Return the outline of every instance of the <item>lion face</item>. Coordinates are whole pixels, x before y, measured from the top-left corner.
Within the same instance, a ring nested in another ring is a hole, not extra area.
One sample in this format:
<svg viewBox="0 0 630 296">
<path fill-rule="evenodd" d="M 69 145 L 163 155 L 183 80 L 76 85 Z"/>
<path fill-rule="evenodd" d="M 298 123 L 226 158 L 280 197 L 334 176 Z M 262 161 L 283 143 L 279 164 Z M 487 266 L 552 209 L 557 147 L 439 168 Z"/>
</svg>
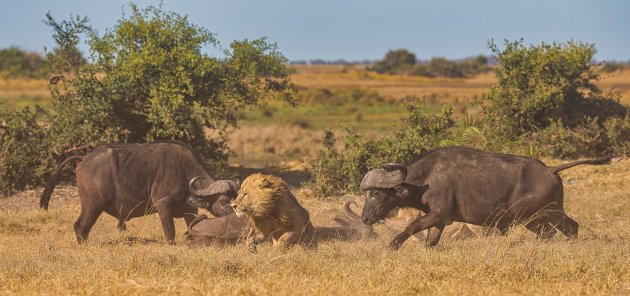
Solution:
<svg viewBox="0 0 630 296">
<path fill-rule="evenodd" d="M 245 215 L 251 216 L 254 210 L 255 206 L 255 201 L 248 192 L 240 192 L 243 190 L 240 190 L 237 196 L 232 205 L 237 216 L 241 217 Z"/>
<path fill-rule="evenodd" d="M 264 175 L 256 173 L 246 178 L 243 182 L 236 198 L 232 205 L 237 215 L 241 216 L 246 214 L 250 217 L 268 217 L 273 210 L 278 200 L 288 192 L 288 190 L 280 178 L 270 175 Z"/>
</svg>

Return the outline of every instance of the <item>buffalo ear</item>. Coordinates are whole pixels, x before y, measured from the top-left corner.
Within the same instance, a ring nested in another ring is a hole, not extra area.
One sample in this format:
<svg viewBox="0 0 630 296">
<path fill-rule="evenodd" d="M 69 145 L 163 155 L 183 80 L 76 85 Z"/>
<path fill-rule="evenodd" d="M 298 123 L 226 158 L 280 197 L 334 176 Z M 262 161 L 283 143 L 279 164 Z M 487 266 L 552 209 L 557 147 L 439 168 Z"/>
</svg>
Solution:
<svg viewBox="0 0 630 296">
<path fill-rule="evenodd" d="M 228 179 L 233 181 L 240 186 L 241 184 L 242 186 L 242 178 L 240 176 L 236 175 L 232 176 Z"/>
<path fill-rule="evenodd" d="M 206 200 L 202 198 L 195 196 L 189 196 L 187 200 L 188 204 L 198 208 L 208 208 L 210 205 L 210 203 Z"/>
<path fill-rule="evenodd" d="M 404 199 L 408 198 L 410 195 L 410 190 L 402 186 L 399 185 L 394 188 L 397 194 Z"/>
</svg>

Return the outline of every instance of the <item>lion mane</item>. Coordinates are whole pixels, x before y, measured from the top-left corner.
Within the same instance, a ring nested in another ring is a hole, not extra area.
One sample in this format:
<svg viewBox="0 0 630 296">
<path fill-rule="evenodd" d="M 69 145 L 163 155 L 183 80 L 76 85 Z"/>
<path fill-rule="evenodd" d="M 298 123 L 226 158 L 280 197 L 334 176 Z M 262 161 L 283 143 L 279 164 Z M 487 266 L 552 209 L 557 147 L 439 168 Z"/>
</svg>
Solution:
<svg viewBox="0 0 630 296">
<path fill-rule="evenodd" d="M 355 239 L 365 236 L 374 236 L 373 227 L 364 225 L 360 222 L 340 217 L 334 219 L 344 227 L 321 227 L 313 228 L 308 211 L 301 206 L 282 179 L 276 176 L 257 173 L 246 178 L 243 182 L 234 203 L 236 213 L 240 215 L 246 214 L 249 218 L 252 231 L 249 235 L 248 243 L 254 250 L 257 242 L 263 240 L 271 240 L 275 248 L 285 248 L 293 244 L 302 244 L 308 246 L 315 246 L 319 240 L 344 239 Z M 358 216 L 349 209 L 349 201 L 344 206 L 350 218 L 357 220 Z M 260 235 L 256 239 L 255 232 Z"/>
<path fill-rule="evenodd" d="M 265 175 L 257 173 L 246 178 L 243 182 L 234 203 L 237 214 L 245 214 L 249 217 L 252 228 L 262 235 L 266 239 L 272 239 L 274 246 L 287 246 L 291 244 L 302 242 L 313 230 L 308 211 L 302 207 L 283 181 L 279 177 L 272 175 Z"/>
</svg>

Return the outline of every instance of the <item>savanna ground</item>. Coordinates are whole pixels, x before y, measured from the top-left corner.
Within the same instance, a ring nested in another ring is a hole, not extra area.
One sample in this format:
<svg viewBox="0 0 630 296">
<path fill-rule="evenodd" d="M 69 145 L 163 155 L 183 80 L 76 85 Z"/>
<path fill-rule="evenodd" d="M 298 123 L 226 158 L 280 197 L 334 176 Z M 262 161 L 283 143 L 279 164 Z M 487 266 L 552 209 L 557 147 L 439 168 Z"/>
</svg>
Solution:
<svg viewBox="0 0 630 296">
<path fill-rule="evenodd" d="M 57 186 L 48 213 L 37 208 L 41 187 L 0 199 L 0 294 L 172 294 L 283 295 L 325 294 L 346 295 L 377 294 L 453 294 L 476 295 L 529 294 L 565 295 L 588 294 L 627 295 L 630 290 L 630 159 L 606 166 L 580 166 L 561 173 L 565 184 L 565 209 L 581 226 L 578 240 L 566 240 L 562 235 L 546 241 L 539 240 L 521 226 L 514 227 L 507 236 L 483 236 L 461 241 L 450 240 L 445 236 L 434 249 L 425 249 L 423 244 L 409 239 L 398 252 L 389 251 L 385 246 L 400 228 L 394 218 L 388 225 L 377 225 L 378 239 L 355 242 L 326 242 L 313 249 L 295 247 L 285 252 L 273 250 L 269 245 L 260 246 L 258 254 L 251 254 L 244 245 L 230 246 L 192 247 L 185 244 L 183 221 L 177 221 L 177 245 L 166 245 L 157 214 L 128 221 L 128 231 L 119 234 L 114 218 L 103 214 L 94 227 L 88 244 L 77 246 L 72 227 L 80 208 L 75 186 Z M 473 114 L 478 111 L 468 103 L 494 83 L 494 76 L 487 74 L 468 79 L 433 79 L 369 74 L 359 69 L 332 66 L 298 67 L 292 79 L 303 88 L 325 88 L 331 90 L 361 88 L 378 92 L 384 98 L 373 103 L 346 101 L 332 104 L 312 102 L 294 109 L 283 103 L 270 102 L 265 108 L 245 111 L 240 115 L 242 128 L 231 133 L 232 163 L 242 174 L 262 170 L 276 172 L 288 181 L 297 197 L 310 213 L 315 225 L 331 226 L 335 215 L 340 214 L 343 197 L 321 198 L 300 187 L 307 178 L 302 160 L 313 155 L 321 145 L 322 129 L 352 125 L 358 130 L 376 135 L 388 132 L 404 111 L 399 99 L 407 95 L 423 95 L 430 106 L 445 103 L 453 104 L 458 114 Z M 46 81 L 0 81 L 0 100 L 17 107 L 47 103 Z M 630 106 L 630 73 L 626 71 L 605 75 L 601 85 L 604 89 L 616 88 L 622 92 L 622 103 Z M 559 160 L 545 160 L 550 164 L 558 164 Z"/>
</svg>

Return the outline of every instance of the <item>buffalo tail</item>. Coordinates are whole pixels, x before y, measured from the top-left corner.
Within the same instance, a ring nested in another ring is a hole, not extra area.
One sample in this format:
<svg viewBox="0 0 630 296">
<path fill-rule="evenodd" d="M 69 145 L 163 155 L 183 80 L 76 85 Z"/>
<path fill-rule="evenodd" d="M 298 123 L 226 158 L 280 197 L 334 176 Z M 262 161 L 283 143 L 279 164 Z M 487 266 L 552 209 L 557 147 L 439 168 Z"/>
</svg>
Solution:
<svg viewBox="0 0 630 296">
<path fill-rule="evenodd" d="M 561 165 L 554 167 L 550 167 L 551 171 L 556 174 L 561 171 L 578 165 L 588 164 L 591 165 L 602 165 L 611 163 L 611 160 L 615 157 L 612 155 L 608 155 L 610 156 L 607 156 L 595 159 L 583 160 L 573 162 Z"/>
<path fill-rule="evenodd" d="M 78 159 L 83 159 L 85 156 L 73 156 L 66 159 L 60 164 L 57 167 L 47 183 L 45 188 L 40 198 L 40 208 L 48 209 L 50 198 L 54 189 L 56 185 L 58 176 L 65 165 L 71 161 Z"/>
</svg>

